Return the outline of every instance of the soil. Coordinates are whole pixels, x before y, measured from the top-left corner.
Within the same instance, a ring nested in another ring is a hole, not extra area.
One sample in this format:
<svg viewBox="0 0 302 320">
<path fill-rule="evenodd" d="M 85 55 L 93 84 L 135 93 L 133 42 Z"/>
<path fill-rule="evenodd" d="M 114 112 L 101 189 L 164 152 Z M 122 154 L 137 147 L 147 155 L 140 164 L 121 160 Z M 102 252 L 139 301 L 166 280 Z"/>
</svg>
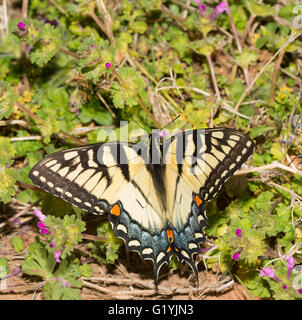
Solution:
<svg viewBox="0 0 302 320">
<path fill-rule="evenodd" d="M 158 292 L 156 292 L 153 277 L 153 270 L 151 262 L 142 261 L 136 252 L 127 252 L 125 246 L 121 246 L 117 263 L 109 268 L 91 257 L 81 262 L 88 262 L 94 272 L 91 278 L 82 278 L 83 284 L 81 292 L 82 300 L 105 300 L 124 299 L 128 300 L 145 299 L 176 299 L 181 300 L 185 299 L 204 300 L 250 300 L 245 290 L 241 285 L 233 281 L 230 276 L 224 276 L 205 269 L 202 260 L 198 263 L 199 275 L 199 287 L 189 265 L 176 271 L 165 265 L 160 271 Z M 28 247 L 34 240 L 35 236 L 41 236 L 36 225 L 37 221 L 30 206 L 19 203 L 15 200 L 11 204 L 6 205 L 0 217 L 0 257 L 4 257 L 9 261 L 10 277 L 6 279 L 5 287 L 0 282 L 0 300 L 44 300 L 42 289 L 44 284 L 40 279 L 34 281 L 20 270 L 20 264 L 23 260 Z M 13 237 L 22 237 L 25 247 L 22 252 L 16 253 L 12 245 Z M 87 251 L 87 239 L 78 246 L 79 251 Z M 23 210 L 24 214 L 15 220 L 14 218 Z M 16 222 L 8 223 L 13 220 Z"/>
</svg>

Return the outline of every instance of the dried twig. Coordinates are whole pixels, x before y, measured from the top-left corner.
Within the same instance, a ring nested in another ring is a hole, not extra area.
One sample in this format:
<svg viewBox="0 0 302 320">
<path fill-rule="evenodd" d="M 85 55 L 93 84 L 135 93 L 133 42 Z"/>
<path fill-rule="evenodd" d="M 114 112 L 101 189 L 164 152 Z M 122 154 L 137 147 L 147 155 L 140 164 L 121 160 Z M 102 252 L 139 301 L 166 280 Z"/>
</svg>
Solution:
<svg viewBox="0 0 302 320">
<path fill-rule="evenodd" d="M 287 167 L 289 166 L 284 165 L 279 162 L 274 161 L 271 164 L 259 167 L 250 168 L 246 169 L 241 169 L 236 172 L 235 175 L 245 174 L 254 172 L 258 172 L 276 169 L 277 168 L 284 170 L 285 170 L 294 174 L 297 174 L 302 176 L 302 172 L 299 170 L 293 168 Z"/>
<path fill-rule="evenodd" d="M 275 63 L 274 70 L 271 82 L 270 102 L 271 103 L 273 103 L 275 95 L 275 91 L 277 78 L 281 63 L 283 59 L 284 53 L 285 52 L 281 52 L 281 53 Z"/>
<path fill-rule="evenodd" d="M 25 214 L 34 207 L 38 205 L 43 199 L 43 196 L 36 201 L 25 208 L 2 223 L 0 225 L 0 229 L 12 222 L 16 219 Z"/>
<path fill-rule="evenodd" d="M 239 107 L 246 96 L 251 90 L 256 82 L 257 80 L 262 74 L 269 66 L 274 60 L 289 44 L 297 39 L 300 35 L 300 33 L 295 33 L 297 34 L 292 35 L 280 48 L 267 62 L 262 68 L 259 72 L 253 79 L 243 93 L 237 102 L 235 108 L 234 108 L 237 113 Z"/>
</svg>

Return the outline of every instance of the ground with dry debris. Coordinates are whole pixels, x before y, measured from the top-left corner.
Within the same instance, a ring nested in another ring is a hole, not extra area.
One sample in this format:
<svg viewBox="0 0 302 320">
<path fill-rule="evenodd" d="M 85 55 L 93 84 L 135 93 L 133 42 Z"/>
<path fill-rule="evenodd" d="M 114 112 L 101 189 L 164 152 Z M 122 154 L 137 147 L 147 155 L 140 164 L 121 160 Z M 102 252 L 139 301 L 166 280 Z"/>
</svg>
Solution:
<svg viewBox="0 0 302 320">
<path fill-rule="evenodd" d="M 120 250 L 120 255 L 117 263 L 111 269 L 90 258 L 93 274 L 92 278 L 82 278 L 83 285 L 82 290 L 82 299 L 88 300 L 129 299 L 172 299 L 229 300 L 249 300 L 248 296 L 240 284 L 235 283 L 229 276 L 225 277 L 205 270 L 201 261 L 199 265 L 199 287 L 196 286 L 195 278 L 188 265 L 183 271 L 176 271 L 164 265 L 160 273 L 160 281 L 158 294 L 155 290 L 151 263 L 141 261 L 136 253 L 126 252 L 124 245 Z M 11 275 L 6 279 L 5 288 L 3 281 L 0 293 L 0 300 L 43 300 L 42 288 L 45 283 L 38 279 L 34 283 L 32 278 L 22 273 L 20 265 L 24 258 L 24 253 L 33 241 L 35 236 L 41 236 L 38 232 L 35 219 L 31 208 L 20 203 L 14 201 L 1 212 L 7 215 L 7 221 L 16 221 L 3 225 L 0 241 L 0 255 L 8 259 Z M 11 243 L 14 237 L 21 237 L 25 245 L 24 252 L 16 253 Z M 85 250 L 86 244 L 82 243 L 79 249 Z M 20 212 L 24 213 L 21 217 Z"/>
</svg>

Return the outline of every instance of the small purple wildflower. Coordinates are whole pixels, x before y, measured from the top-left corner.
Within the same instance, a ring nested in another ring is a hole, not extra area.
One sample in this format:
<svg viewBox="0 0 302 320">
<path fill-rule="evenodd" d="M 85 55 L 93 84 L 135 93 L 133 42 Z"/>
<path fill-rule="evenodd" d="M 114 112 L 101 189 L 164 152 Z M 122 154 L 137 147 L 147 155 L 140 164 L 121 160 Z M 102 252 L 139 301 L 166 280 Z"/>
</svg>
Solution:
<svg viewBox="0 0 302 320">
<path fill-rule="evenodd" d="M 197 4 L 199 9 L 199 11 L 201 14 L 205 12 L 204 11 L 206 10 L 206 8 L 205 4 L 201 4 L 201 0 L 193 0 L 193 2 Z"/>
<path fill-rule="evenodd" d="M 26 25 L 27 24 L 25 24 L 21 21 L 20 21 L 17 26 L 20 31 L 25 31 Z"/>
<path fill-rule="evenodd" d="M 37 225 L 41 231 L 41 232 L 43 235 L 48 234 L 52 233 L 47 229 L 50 228 L 45 225 L 44 224 L 44 223 L 40 221 Z"/>
<path fill-rule="evenodd" d="M 287 285 L 283 285 L 282 287 L 283 289 L 287 289 L 288 288 Z"/>
<path fill-rule="evenodd" d="M 37 225 L 43 235 L 52 233 L 48 230 L 50 228 L 43 223 L 45 221 L 46 217 L 41 211 L 42 210 L 35 209 L 33 210 L 36 217 L 40 220 Z"/>
<path fill-rule="evenodd" d="M 298 291 L 301 295 L 302 293 L 302 289 L 299 289 Z"/>
<path fill-rule="evenodd" d="M 54 247 L 54 243 L 50 242 L 52 243 L 49 243 L 49 247 L 52 248 Z"/>
<path fill-rule="evenodd" d="M 19 219 L 14 219 L 13 222 L 16 226 L 21 226 L 22 223 L 21 222 Z"/>
<path fill-rule="evenodd" d="M 236 235 L 239 237 L 241 237 L 242 233 L 242 230 L 238 228 L 236 231 Z"/>
<path fill-rule="evenodd" d="M 281 280 L 277 278 L 273 269 L 269 267 L 266 267 L 262 269 L 259 276 L 261 277 L 266 276 L 273 279 L 277 282 L 280 282 Z"/>
<path fill-rule="evenodd" d="M 62 278 L 58 278 L 57 280 L 61 281 L 63 287 L 66 287 L 71 288 L 71 286 L 69 282 L 69 281 L 66 280 Z"/>
<path fill-rule="evenodd" d="M 42 222 L 45 222 L 43 221 L 47 218 L 46 217 L 41 211 L 42 210 L 36 209 L 33 210 L 36 217 Z"/>
<path fill-rule="evenodd" d="M 107 62 L 105 65 L 106 68 L 110 68 L 111 67 L 111 63 Z"/>
<path fill-rule="evenodd" d="M 293 137 L 291 134 L 287 140 L 287 138 L 285 135 L 284 139 L 282 135 L 280 137 L 280 141 L 281 145 L 283 145 L 287 143 L 288 144 L 292 141 Z"/>
<path fill-rule="evenodd" d="M 5 163 L 5 168 L 8 168 L 9 164 L 8 166 L 8 163 Z"/>
<path fill-rule="evenodd" d="M 216 7 L 211 17 L 211 21 L 213 21 L 216 17 L 217 15 L 222 13 L 225 12 L 229 14 L 230 14 L 230 10 L 228 6 L 228 3 L 223 1 L 219 3 Z"/>
<path fill-rule="evenodd" d="M 239 251 L 238 251 L 233 254 L 233 258 L 234 260 L 238 260 L 239 258 L 239 256 L 241 252 Z"/>
<path fill-rule="evenodd" d="M 32 44 L 31 46 L 30 44 L 27 48 L 27 53 L 31 53 L 30 52 L 33 48 Z"/>
<path fill-rule="evenodd" d="M 45 23 L 48 23 L 53 26 L 57 26 L 58 25 L 58 21 L 56 19 L 52 20 L 50 20 L 47 18 L 44 19 Z"/>
<path fill-rule="evenodd" d="M 59 263 L 61 262 L 59 258 L 60 258 L 62 251 L 63 250 L 58 250 L 60 251 L 56 251 L 54 254 L 54 257 L 56 262 Z"/>
<path fill-rule="evenodd" d="M 80 114 L 78 107 L 70 107 L 70 111 L 76 113 L 76 114 L 79 118 Z"/>
<path fill-rule="evenodd" d="M 167 132 L 164 130 L 160 130 L 159 133 L 159 137 L 163 138 L 167 136 Z"/>
<path fill-rule="evenodd" d="M 292 271 L 294 267 L 295 259 L 294 260 L 293 256 L 289 256 L 287 260 L 287 265 L 288 269 L 287 278 L 289 279 L 291 275 Z"/>
</svg>

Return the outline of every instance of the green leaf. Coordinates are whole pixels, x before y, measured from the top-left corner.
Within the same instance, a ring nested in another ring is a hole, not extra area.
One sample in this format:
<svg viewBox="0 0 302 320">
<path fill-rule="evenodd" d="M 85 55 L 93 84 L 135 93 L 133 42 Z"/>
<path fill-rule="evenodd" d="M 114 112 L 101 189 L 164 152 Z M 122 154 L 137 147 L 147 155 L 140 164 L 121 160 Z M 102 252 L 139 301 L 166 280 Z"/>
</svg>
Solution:
<svg viewBox="0 0 302 320">
<path fill-rule="evenodd" d="M 48 215 L 44 222 L 44 223 L 49 229 L 51 233 L 47 235 L 48 241 L 53 243 L 52 249 L 48 245 L 47 249 L 50 253 L 54 254 L 56 252 L 61 251 L 61 258 L 63 259 L 71 254 L 75 245 L 82 241 L 82 233 L 85 229 L 85 223 L 74 215 L 69 216 L 65 215 L 63 220 L 57 217 L 52 216 Z"/>
<path fill-rule="evenodd" d="M 262 135 L 275 129 L 276 128 L 264 126 L 258 126 L 253 128 L 252 128 L 250 132 L 250 136 L 251 138 L 255 138 Z"/>
<path fill-rule="evenodd" d="M 234 103 L 235 104 L 239 99 L 242 94 L 244 89 L 243 86 L 242 80 L 238 78 L 234 80 L 230 88 L 230 97 L 231 99 Z"/>
<path fill-rule="evenodd" d="M 45 25 L 40 27 L 39 34 L 39 39 L 34 45 L 29 54 L 31 62 L 36 64 L 40 67 L 42 67 L 59 51 L 61 44 L 61 40 L 60 33 L 58 29 L 54 29 L 54 27 L 49 24 L 45 24 Z"/>
<path fill-rule="evenodd" d="M 11 158 L 15 156 L 16 152 L 14 145 L 11 143 L 9 138 L 0 136 L 0 166 L 5 166 L 7 162 L 8 163 L 9 163 Z"/>
<path fill-rule="evenodd" d="M 23 240 L 19 237 L 14 237 L 12 240 L 12 244 L 14 248 L 14 250 L 18 253 L 22 251 L 23 251 L 24 247 L 24 245 Z"/>
<path fill-rule="evenodd" d="M 80 289 L 72 288 L 67 287 L 62 284 L 62 281 L 58 280 L 56 281 L 51 281 L 47 282 L 45 286 L 43 288 L 43 293 L 46 300 L 80 300 L 81 298 L 81 291 Z"/>
<path fill-rule="evenodd" d="M 273 143 L 270 149 L 270 151 L 273 156 L 273 158 L 280 161 L 284 159 L 285 155 L 283 151 L 282 152 L 281 144 L 278 142 L 274 143 Z"/>
<path fill-rule="evenodd" d="M 126 84 L 126 88 L 122 85 L 115 82 L 112 87 L 113 95 L 113 102 L 115 107 L 122 109 L 126 106 L 132 107 L 138 104 L 138 99 L 137 94 L 142 92 L 145 87 L 145 81 L 141 78 L 139 73 L 135 69 L 128 67 L 123 67 L 119 69 L 119 74 L 120 76 Z"/>
<path fill-rule="evenodd" d="M 247 281 L 247 287 L 251 290 L 252 294 L 258 297 L 263 298 L 270 298 L 271 296 L 270 290 L 269 289 L 263 280 L 259 277 L 259 273 L 254 272 L 252 276 L 251 274 Z"/>
<path fill-rule="evenodd" d="M 258 59 L 258 55 L 257 52 L 254 51 L 256 50 L 244 48 L 241 53 L 237 51 L 235 55 L 235 61 L 238 65 L 244 69 L 245 69 L 249 66 L 253 65 L 257 60 Z"/>
<path fill-rule="evenodd" d="M 135 33 L 136 32 L 142 34 L 146 31 L 147 27 L 147 24 L 143 21 L 135 21 L 133 25 L 133 29 Z"/>
<path fill-rule="evenodd" d="M 93 271 L 90 265 L 86 263 L 80 266 L 81 275 L 85 277 L 91 277 L 93 273 Z"/>
<path fill-rule="evenodd" d="M 10 272 L 8 264 L 8 260 L 6 258 L 2 257 L 1 259 L 0 257 L 0 280 L 6 277 L 9 273 Z"/>
<path fill-rule="evenodd" d="M 107 264 L 113 264 L 118 257 L 118 256 L 117 252 L 121 244 L 123 243 L 122 240 L 115 237 L 110 223 L 107 221 L 103 223 L 97 228 L 97 233 L 99 237 L 104 237 L 107 239 L 102 242 L 97 241 L 95 245 L 96 245 L 93 256 Z M 100 253 L 98 249 L 98 247 L 100 249 Z M 103 256 L 105 253 L 105 259 Z"/>
<path fill-rule="evenodd" d="M 48 254 L 45 248 L 44 244 L 41 243 L 37 236 L 34 243 L 29 246 L 28 251 L 25 257 L 25 260 L 21 263 L 22 269 L 26 274 L 39 276 L 46 280 L 50 280 L 52 277 L 52 275 L 56 262 L 53 255 Z"/>
<path fill-rule="evenodd" d="M 2 81 L 0 81 L 0 120 L 4 118 L 8 118 L 11 114 L 13 110 L 13 103 L 15 98 L 14 94 L 13 89 L 9 83 Z"/>
<path fill-rule="evenodd" d="M 252 14 L 256 16 L 266 17 L 267 16 L 274 16 L 276 13 L 275 9 L 269 5 L 261 3 L 261 4 L 256 2 L 255 0 L 246 0 L 244 1 L 247 8 L 251 13 Z"/>
<path fill-rule="evenodd" d="M 14 187 L 16 182 L 16 179 L 14 169 L 10 168 L 6 169 L 5 167 L 0 167 L 0 202 L 3 201 L 1 202 L 7 203 L 11 201 L 11 197 L 15 195 L 15 191 Z"/>
</svg>

